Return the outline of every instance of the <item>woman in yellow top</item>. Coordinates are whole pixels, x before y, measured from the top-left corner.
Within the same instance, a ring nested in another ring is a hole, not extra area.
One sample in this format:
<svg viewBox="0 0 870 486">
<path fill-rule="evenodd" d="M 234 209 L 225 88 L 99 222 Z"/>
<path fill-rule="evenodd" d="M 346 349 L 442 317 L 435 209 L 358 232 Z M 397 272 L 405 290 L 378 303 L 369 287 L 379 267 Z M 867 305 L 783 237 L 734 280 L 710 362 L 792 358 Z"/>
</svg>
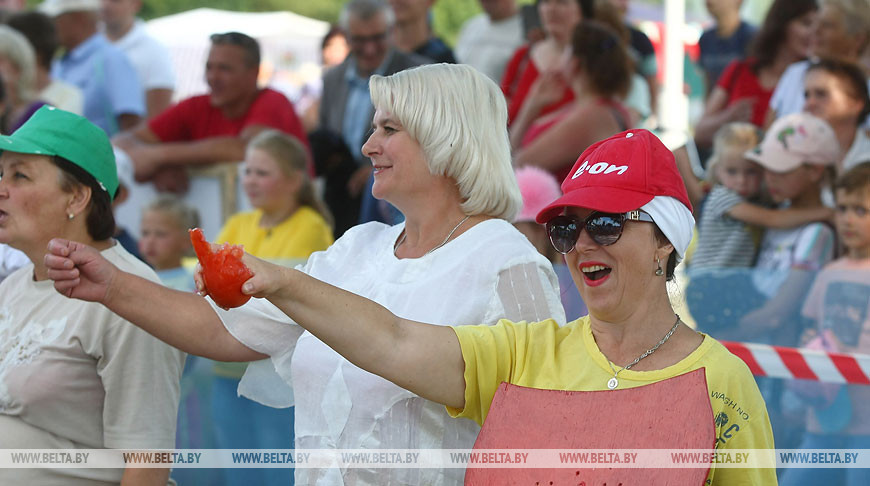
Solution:
<svg viewBox="0 0 870 486">
<path fill-rule="evenodd" d="M 332 218 L 325 205 L 316 194 L 306 169 L 307 153 L 303 145 L 293 137 L 275 130 L 265 130 L 249 141 L 243 166 L 242 185 L 254 210 L 233 215 L 225 224 L 216 241 L 244 245 L 245 250 L 252 255 L 280 264 L 294 264 L 303 262 L 314 252 L 325 250 L 333 243 Z M 237 389 L 248 364 L 244 362 L 215 362 L 210 402 L 217 448 L 250 448 L 289 449 L 293 447 L 293 408 L 272 408 L 238 395 Z M 223 469 L 228 484 L 292 484 L 293 470 L 285 468 L 267 469 Z"/>
<path fill-rule="evenodd" d="M 243 187 L 254 211 L 238 213 L 230 218 L 223 227 L 216 241 L 244 245 L 247 252 L 260 258 L 271 260 L 305 260 L 313 252 L 324 250 L 333 243 L 331 226 L 332 218 L 325 205 L 316 194 L 306 168 L 307 153 L 302 144 L 292 137 L 275 130 L 266 130 L 254 137 L 248 145 L 243 167 L 244 173 L 242 181 Z"/>
<path fill-rule="evenodd" d="M 537 222 L 546 222 L 553 247 L 564 254 L 576 285 L 590 314 L 560 328 L 552 319 L 536 323 L 500 321 L 494 326 L 438 326 L 402 319 L 376 303 L 331 286 L 295 270 L 273 265 L 246 255 L 243 259 L 255 275 L 242 286 L 244 292 L 266 299 L 351 362 L 425 398 L 446 405 L 450 414 L 484 422 L 500 382 L 542 389 L 600 391 L 639 387 L 703 368 L 710 405 L 709 425 L 718 450 L 773 449 L 773 438 L 766 407 L 748 367 L 714 339 L 685 326 L 671 307 L 666 287 L 691 240 L 694 223 L 686 191 L 670 151 L 647 130 L 629 130 L 592 145 L 583 153 L 562 185 L 564 195 L 538 213 Z M 134 297 L 149 292 L 147 283 L 128 276 L 104 262 L 96 252 L 76 242 L 52 240 L 46 260 L 57 291 L 74 298 L 97 301 L 164 336 L 171 334 L 169 328 L 160 328 L 161 318 L 136 306 Z M 776 484 L 775 468 L 730 468 L 713 466 L 706 484 L 733 485 Z M 650 423 L 636 424 L 622 416 L 596 426 L 600 429 L 617 426 L 640 433 L 653 433 Z M 212 340 L 208 345 L 225 353 L 236 352 L 239 343 Z M 668 403 L 649 403 L 655 410 L 665 410 Z M 560 420 L 555 414 L 542 419 Z M 430 298 L 438 299 L 437 287 Z M 199 278 L 198 290 L 205 290 Z"/>
</svg>

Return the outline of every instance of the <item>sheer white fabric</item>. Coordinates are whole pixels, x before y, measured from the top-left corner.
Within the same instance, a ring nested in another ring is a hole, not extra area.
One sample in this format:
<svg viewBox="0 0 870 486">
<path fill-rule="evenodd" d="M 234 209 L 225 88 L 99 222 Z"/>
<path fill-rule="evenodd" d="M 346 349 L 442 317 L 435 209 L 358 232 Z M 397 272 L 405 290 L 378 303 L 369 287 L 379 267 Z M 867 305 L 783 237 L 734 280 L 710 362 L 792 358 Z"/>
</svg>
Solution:
<svg viewBox="0 0 870 486">
<path fill-rule="evenodd" d="M 378 302 L 404 318 L 445 325 L 493 324 L 500 318 L 535 321 L 551 317 L 564 324 L 565 319 L 559 296 L 558 281 L 551 266 L 513 226 L 502 220 L 490 220 L 480 223 L 429 255 L 416 259 L 396 259 L 392 248 L 403 227 L 371 223 L 352 228 L 327 251 L 315 253 L 301 270 L 315 277 Z M 295 406 L 296 447 L 303 448 L 471 448 L 480 428 L 467 419 L 450 419 L 443 406 L 421 398 L 349 363 L 266 301 L 255 299 L 240 308 L 228 311 L 215 308 L 228 330 L 245 345 L 271 356 L 271 364 L 268 359 L 250 366 L 239 387 L 241 394 L 272 406 Z M 424 484 L 463 484 L 464 469 L 346 469 L 296 469 L 296 484 L 351 485 Z"/>
</svg>

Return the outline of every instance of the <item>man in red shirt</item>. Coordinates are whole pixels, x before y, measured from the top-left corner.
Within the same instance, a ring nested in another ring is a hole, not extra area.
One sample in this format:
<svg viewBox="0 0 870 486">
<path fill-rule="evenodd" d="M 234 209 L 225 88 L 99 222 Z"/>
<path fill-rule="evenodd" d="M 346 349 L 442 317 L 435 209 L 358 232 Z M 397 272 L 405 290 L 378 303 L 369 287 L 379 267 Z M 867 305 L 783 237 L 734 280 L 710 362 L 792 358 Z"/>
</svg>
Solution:
<svg viewBox="0 0 870 486">
<path fill-rule="evenodd" d="M 150 120 L 113 138 L 113 143 L 126 152 L 134 162 L 136 179 L 140 181 L 152 181 L 158 190 L 182 192 L 188 187 L 185 166 L 243 160 L 247 141 L 264 129 L 274 128 L 294 136 L 308 146 L 307 137 L 290 101 L 282 94 L 269 88 L 259 89 L 257 85 L 260 60 L 259 45 L 255 39 L 237 32 L 211 35 L 211 47 L 206 65 L 206 80 L 210 90 L 210 94 L 191 97 L 169 108 Z"/>
</svg>

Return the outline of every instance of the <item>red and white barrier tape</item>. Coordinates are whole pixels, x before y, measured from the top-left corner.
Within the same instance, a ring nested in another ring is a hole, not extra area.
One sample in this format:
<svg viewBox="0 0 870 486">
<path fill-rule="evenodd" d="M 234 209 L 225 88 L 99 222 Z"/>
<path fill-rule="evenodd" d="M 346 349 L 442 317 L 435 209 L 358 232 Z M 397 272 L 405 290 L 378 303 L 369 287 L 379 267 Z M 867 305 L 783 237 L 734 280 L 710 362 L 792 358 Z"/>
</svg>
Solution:
<svg viewBox="0 0 870 486">
<path fill-rule="evenodd" d="M 752 343 L 722 342 L 728 350 L 745 361 L 754 375 L 790 379 L 801 379 L 832 383 L 870 385 L 870 355 L 833 353 L 816 350 L 791 348 Z"/>
</svg>

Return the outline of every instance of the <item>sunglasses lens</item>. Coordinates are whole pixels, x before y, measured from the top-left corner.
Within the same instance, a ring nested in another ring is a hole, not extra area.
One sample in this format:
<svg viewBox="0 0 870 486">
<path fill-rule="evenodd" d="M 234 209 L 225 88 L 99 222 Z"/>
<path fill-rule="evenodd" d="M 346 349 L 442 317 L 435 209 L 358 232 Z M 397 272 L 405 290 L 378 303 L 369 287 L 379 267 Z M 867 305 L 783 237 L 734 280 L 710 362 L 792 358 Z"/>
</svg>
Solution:
<svg viewBox="0 0 870 486">
<path fill-rule="evenodd" d="M 591 238 L 600 245 L 605 246 L 614 244 L 620 237 L 622 233 L 624 224 L 624 219 L 623 215 L 617 214 L 599 214 L 594 217 L 586 221 L 586 229 Z"/>
<path fill-rule="evenodd" d="M 569 253 L 574 247 L 579 236 L 581 226 L 579 221 L 573 218 L 562 216 L 557 216 L 547 223 L 547 230 L 553 247 L 559 252 L 563 254 Z"/>
</svg>

